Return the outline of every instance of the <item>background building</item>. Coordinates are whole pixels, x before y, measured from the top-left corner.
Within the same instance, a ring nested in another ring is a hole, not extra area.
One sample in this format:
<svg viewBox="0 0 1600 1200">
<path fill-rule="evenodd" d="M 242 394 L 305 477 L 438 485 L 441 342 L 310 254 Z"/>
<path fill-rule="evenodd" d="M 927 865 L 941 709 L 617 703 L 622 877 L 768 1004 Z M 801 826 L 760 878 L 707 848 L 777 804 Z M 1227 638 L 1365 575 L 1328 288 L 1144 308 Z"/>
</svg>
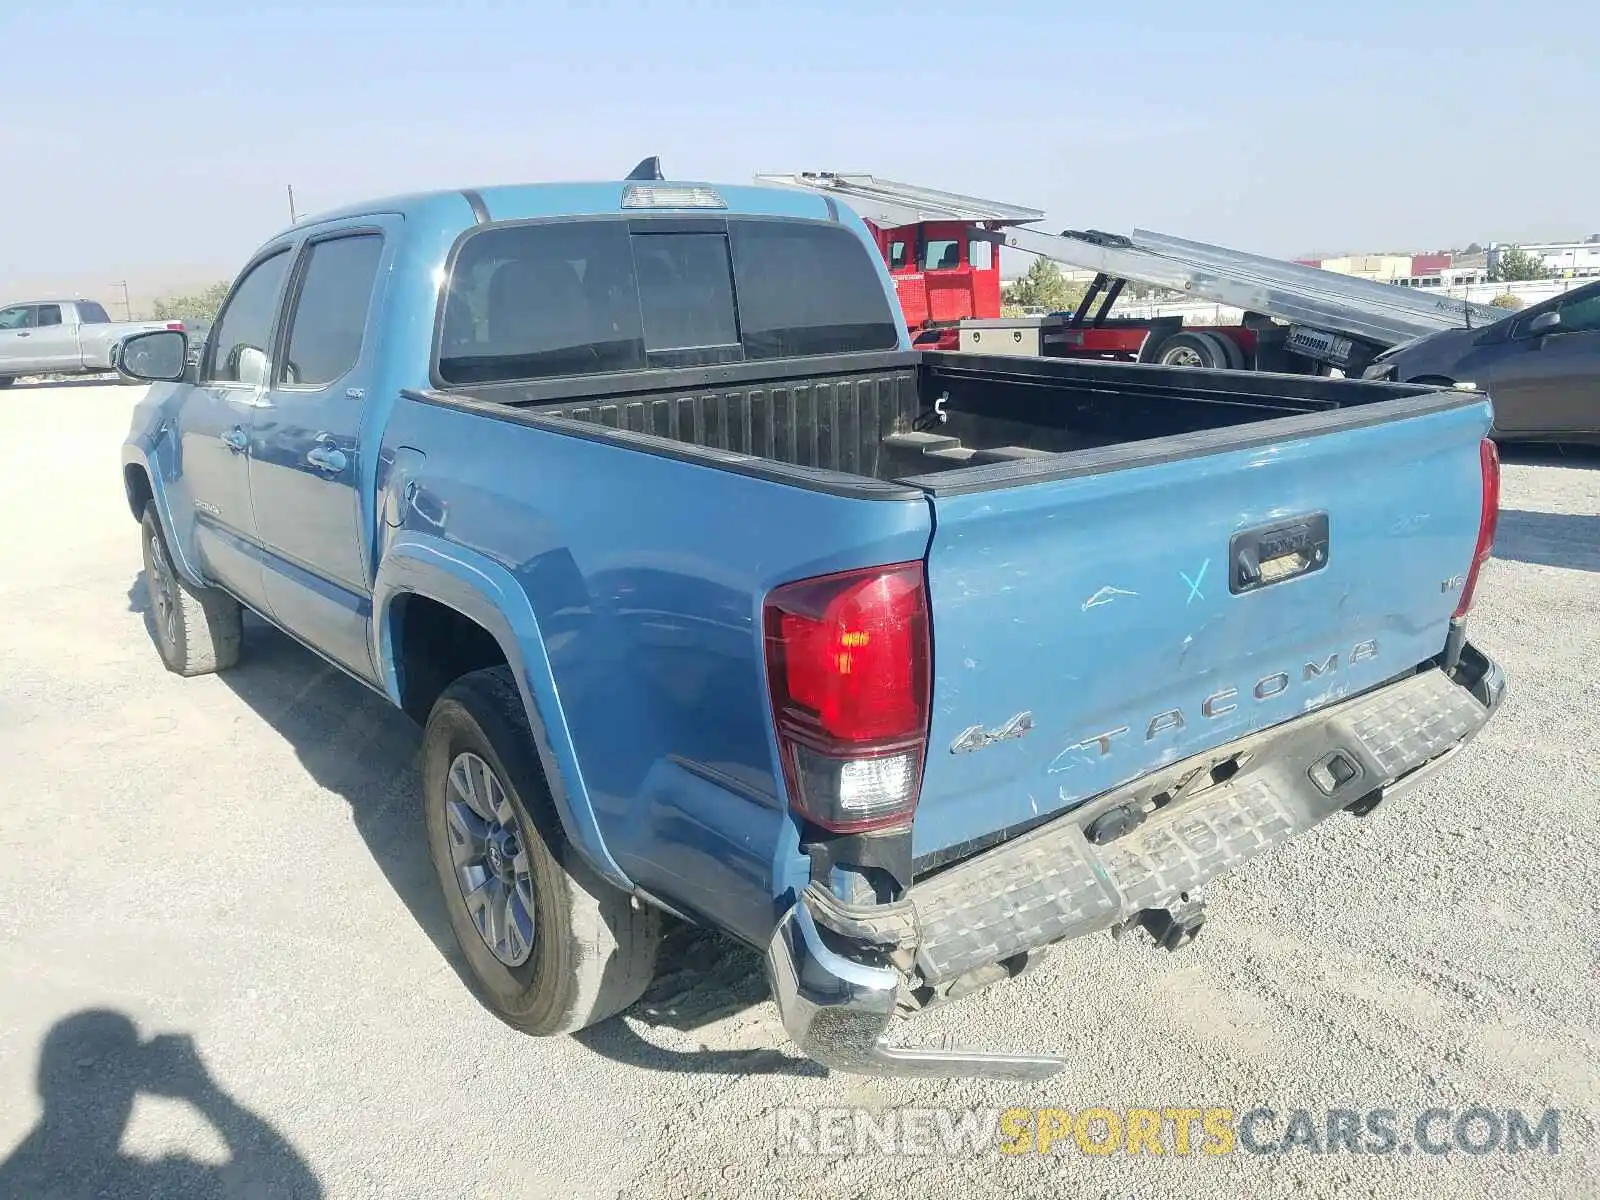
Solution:
<svg viewBox="0 0 1600 1200">
<path fill-rule="evenodd" d="M 1542 259 L 1554 278 L 1574 278 L 1600 275 L 1600 235 L 1593 235 L 1587 241 L 1533 244 L 1490 243 L 1487 253 L 1489 269 L 1493 270 L 1501 253 L 1514 248 L 1536 255 Z"/>
</svg>

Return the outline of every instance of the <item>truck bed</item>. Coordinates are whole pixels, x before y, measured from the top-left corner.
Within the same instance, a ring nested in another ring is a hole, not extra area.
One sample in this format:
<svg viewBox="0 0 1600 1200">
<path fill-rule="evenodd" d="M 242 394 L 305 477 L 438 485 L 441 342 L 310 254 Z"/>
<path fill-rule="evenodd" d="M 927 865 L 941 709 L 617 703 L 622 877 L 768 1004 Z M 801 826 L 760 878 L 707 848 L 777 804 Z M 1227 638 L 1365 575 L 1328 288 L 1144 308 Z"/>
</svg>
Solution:
<svg viewBox="0 0 1600 1200">
<path fill-rule="evenodd" d="M 526 419 L 557 418 L 799 468 L 914 486 L 939 494 L 1106 469 L 1242 447 L 1328 427 L 1351 427 L 1383 419 L 1387 412 L 1360 412 L 1375 403 L 1425 395 L 1434 389 L 1288 375 L 1199 371 L 1145 365 L 918 352 L 899 352 L 834 360 L 779 375 L 768 365 L 659 373 L 636 380 L 582 381 L 578 397 L 567 380 L 561 398 L 549 398 L 550 384 L 452 388 L 452 399 L 508 407 Z"/>
</svg>

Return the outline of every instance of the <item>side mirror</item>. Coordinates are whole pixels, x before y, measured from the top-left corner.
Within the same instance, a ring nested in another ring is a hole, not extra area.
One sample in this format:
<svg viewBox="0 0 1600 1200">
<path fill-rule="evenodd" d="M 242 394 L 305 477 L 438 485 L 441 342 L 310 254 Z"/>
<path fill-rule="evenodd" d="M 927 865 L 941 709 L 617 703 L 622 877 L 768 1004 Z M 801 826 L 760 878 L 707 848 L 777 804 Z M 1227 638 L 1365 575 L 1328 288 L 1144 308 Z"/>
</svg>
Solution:
<svg viewBox="0 0 1600 1200">
<path fill-rule="evenodd" d="M 1561 317 L 1559 311 L 1551 310 L 1540 314 L 1532 319 L 1526 328 L 1527 335 L 1531 337 L 1539 337 L 1557 331 L 1561 324 Z"/>
<path fill-rule="evenodd" d="M 265 386 L 267 382 L 268 364 L 265 352 L 253 346 L 240 346 L 237 358 L 239 382 L 258 387 Z"/>
<path fill-rule="evenodd" d="M 160 330 L 136 334 L 125 339 L 113 348 L 112 366 L 121 374 L 139 382 L 181 382 L 185 377 L 187 366 L 187 337 L 182 331 Z"/>
</svg>

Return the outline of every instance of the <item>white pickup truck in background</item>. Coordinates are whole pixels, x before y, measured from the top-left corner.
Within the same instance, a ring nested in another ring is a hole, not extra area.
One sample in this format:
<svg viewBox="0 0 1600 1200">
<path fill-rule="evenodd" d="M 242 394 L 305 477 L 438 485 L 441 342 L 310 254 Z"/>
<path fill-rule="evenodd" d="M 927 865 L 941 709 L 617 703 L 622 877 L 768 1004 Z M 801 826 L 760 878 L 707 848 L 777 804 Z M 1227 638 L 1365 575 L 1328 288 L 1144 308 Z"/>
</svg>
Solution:
<svg viewBox="0 0 1600 1200">
<path fill-rule="evenodd" d="M 112 322 L 101 304 L 81 298 L 68 300 L 37 300 L 0 306 L 0 387 L 9 386 L 17 377 L 33 375 L 74 375 L 110 372 L 112 347 L 134 333 L 165 329 L 184 330 L 181 321 Z"/>
</svg>

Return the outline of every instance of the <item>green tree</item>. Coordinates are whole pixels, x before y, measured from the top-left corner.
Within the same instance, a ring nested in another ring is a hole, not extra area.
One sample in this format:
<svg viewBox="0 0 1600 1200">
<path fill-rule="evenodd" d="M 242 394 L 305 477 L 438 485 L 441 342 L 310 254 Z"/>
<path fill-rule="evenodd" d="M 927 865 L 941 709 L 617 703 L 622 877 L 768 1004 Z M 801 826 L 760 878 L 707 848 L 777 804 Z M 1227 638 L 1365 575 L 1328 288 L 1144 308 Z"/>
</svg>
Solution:
<svg viewBox="0 0 1600 1200">
<path fill-rule="evenodd" d="M 1541 280 L 1549 277 L 1549 270 L 1539 256 L 1512 245 L 1499 253 L 1493 276 L 1495 282 L 1509 282 Z"/>
<path fill-rule="evenodd" d="M 1037 307 L 1050 311 L 1070 310 L 1076 307 L 1088 290 L 1084 286 L 1066 282 L 1057 263 L 1042 257 L 1035 257 L 1026 274 L 1012 284 L 1006 299 L 1009 304 L 1020 308 Z"/>
<path fill-rule="evenodd" d="M 157 320 L 176 320 L 213 321 L 229 290 L 230 282 L 225 280 L 215 283 L 201 292 L 193 295 L 157 298 L 152 304 L 152 317 Z"/>
</svg>

